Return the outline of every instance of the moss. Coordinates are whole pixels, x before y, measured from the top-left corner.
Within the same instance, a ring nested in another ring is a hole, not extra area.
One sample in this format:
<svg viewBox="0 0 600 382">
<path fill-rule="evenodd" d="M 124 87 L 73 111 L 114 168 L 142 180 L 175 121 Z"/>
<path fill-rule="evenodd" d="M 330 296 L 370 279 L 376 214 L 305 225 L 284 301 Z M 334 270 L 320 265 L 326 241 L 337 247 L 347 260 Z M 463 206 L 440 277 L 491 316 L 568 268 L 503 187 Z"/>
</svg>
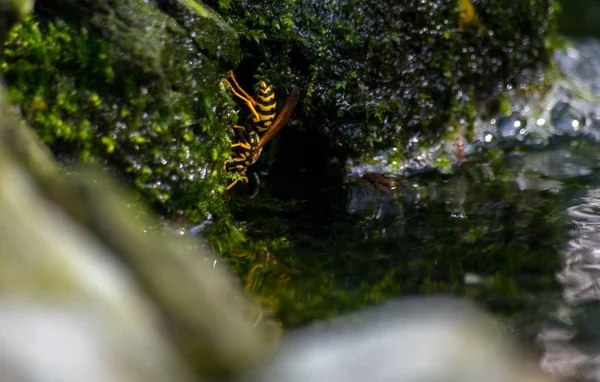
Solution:
<svg viewBox="0 0 600 382">
<path fill-rule="evenodd" d="M 426 1 L 412 0 L 404 2 L 363 0 L 351 3 L 343 1 L 318 2 L 299 0 L 276 1 L 268 0 L 255 1 L 230 0 L 207 2 L 221 12 L 244 39 L 242 46 L 245 56 L 238 74 L 240 78 L 268 79 L 281 93 L 286 94 L 293 83 L 302 88 L 302 101 L 294 117 L 296 128 L 308 127 L 308 134 L 326 134 L 331 146 L 346 155 L 367 157 L 392 147 L 403 149 L 409 140 L 417 137 L 420 145 L 426 148 L 445 138 L 445 132 L 453 120 L 473 120 L 472 108 L 500 95 L 507 86 L 536 86 L 549 59 L 556 34 L 554 18 L 555 6 L 552 2 L 521 0 Z M 282 147 L 287 155 L 302 155 L 304 147 Z M 291 134 L 287 128 L 281 135 Z"/>
<path fill-rule="evenodd" d="M 59 1 L 55 10 L 43 1 L 38 13 L 12 29 L 1 55 L 0 70 L 6 81 L 11 102 L 18 106 L 25 118 L 60 158 L 71 157 L 102 164 L 114 169 L 133 184 L 144 198 L 169 215 L 183 214 L 192 222 L 203 220 L 208 214 L 222 212 L 224 186 L 227 181 L 221 167 L 228 155 L 229 131 L 236 118 L 229 96 L 221 84 L 219 66 L 224 63 L 205 57 L 205 50 L 200 51 L 195 41 L 188 37 L 188 31 L 158 9 L 141 1 L 130 1 L 122 3 L 109 14 L 93 13 L 95 5 L 75 17 L 76 6 L 64 12 Z M 230 61 L 235 60 L 236 45 L 232 41 L 225 58 Z"/>
<path fill-rule="evenodd" d="M 218 61 L 228 65 L 235 65 L 239 63 L 240 57 L 240 53 L 237 34 L 214 11 L 197 0 L 159 0 L 159 7 L 166 13 L 170 15 L 184 28 L 192 33 L 192 38 L 200 50 Z"/>
</svg>

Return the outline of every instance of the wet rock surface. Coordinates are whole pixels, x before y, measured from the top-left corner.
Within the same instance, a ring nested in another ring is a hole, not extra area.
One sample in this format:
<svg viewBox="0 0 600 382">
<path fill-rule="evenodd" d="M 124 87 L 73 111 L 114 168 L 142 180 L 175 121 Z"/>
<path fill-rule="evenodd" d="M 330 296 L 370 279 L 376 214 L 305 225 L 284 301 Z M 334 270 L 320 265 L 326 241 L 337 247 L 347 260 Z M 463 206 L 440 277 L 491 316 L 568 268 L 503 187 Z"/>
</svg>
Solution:
<svg viewBox="0 0 600 382">
<path fill-rule="evenodd" d="M 375 166 L 383 155 L 393 174 L 401 174 L 405 168 L 416 171 L 428 167 L 444 167 L 449 159 L 443 157 L 440 164 L 432 154 L 453 139 L 448 136 L 468 125 L 478 113 L 478 102 L 494 97 L 507 88 L 526 88 L 539 83 L 550 57 L 554 26 L 552 3 L 472 1 L 406 1 L 401 3 L 366 1 L 353 2 L 337 1 L 267 1 L 207 2 L 227 18 L 242 37 L 242 48 L 249 53 L 238 69 L 238 75 L 247 88 L 264 79 L 270 80 L 283 103 L 293 84 L 301 89 L 301 102 L 289 126 L 281 131 L 276 162 L 286 162 L 279 166 L 262 163 L 274 171 L 300 173 L 307 169 L 316 174 L 335 156 L 343 166 L 349 156 L 357 165 Z M 311 158 L 307 158 L 306 147 L 312 147 Z M 402 162 L 399 169 L 393 168 L 393 162 Z"/>
<path fill-rule="evenodd" d="M 510 151 L 519 149 L 538 150 L 566 140 L 586 140 L 599 141 L 597 111 L 600 104 L 597 82 L 600 74 L 600 41 L 591 39 L 573 43 L 567 48 L 557 51 L 554 56 L 560 73 L 553 84 L 549 88 L 523 96 L 514 93 L 507 111 L 496 115 L 492 118 L 477 117 L 474 122 L 473 138 L 462 137 L 457 139 L 464 148 L 459 152 L 456 141 L 438 145 L 426 150 L 421 150 L 418 155 L 409 160 L 398 160 L 398 155 L 391 151 L 383 151 L 371 158 L 370 163 L 350 161 L 347 166 L 351 178 L 360 177 L 363 173 L 375 172 L 392 175 L 408 175 L 428 170 L 435 170 L 443 172 L 454 172 L 465 157 L 472 158 L 499 148 Z"/>
<path fill-rule="evenodd" d="M 561 138 L 576 138 L 597 140 L 597 136 L 595 122 L 597 109 L 600 102 L 596 84 L 599 72 L 600 52 L 600 41 L 591 39 L 578 42 L 572 42 L 572 46 L 557 51 L 554 56 L 561 74 L 551 90 L 543 94 L 526 98 L 514 106 L 515 111 L 492 121 L 492 127 L 495 123 L 501 136 L 505 128 L 503 123 L 509 120 L 514 115 L 520 115 L 517 123 L 521 129 L 522 138 L 515 141 L 513 147 L 529 147 L 533 148 L 546 146 L 561 140 Z M 492 142 L 494 138 L 488 136 L 490 129 L 484 121 L 480 121 L 477 130 L 482 132 L 475 133 L 479 138 L 475 144 L 482 142 Z"/>
</svg>

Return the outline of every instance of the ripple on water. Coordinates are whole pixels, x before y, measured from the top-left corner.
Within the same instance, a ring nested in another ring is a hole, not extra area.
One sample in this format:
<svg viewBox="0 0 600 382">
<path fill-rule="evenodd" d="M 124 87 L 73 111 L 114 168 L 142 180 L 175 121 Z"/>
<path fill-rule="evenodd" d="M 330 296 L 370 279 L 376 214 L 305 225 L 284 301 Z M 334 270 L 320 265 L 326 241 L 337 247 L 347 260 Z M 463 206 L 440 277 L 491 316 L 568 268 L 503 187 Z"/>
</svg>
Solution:
<svg viewBox="0 0 600 382">
<path fill-rule="evenodd" d="M 580 203 L 567 209 L 567 215 L 572 221 L 572 229 L 569 240 L 563 249 L 564 266 L 557 276 L 563 287 L 563 300 L 556 309 L 554 314 L 558 324 L 547 328 L 540 333 L 539 338 L 544 348 L 542 366 L 549 372 L 560 378 L 576 378 L 593 381 L 600 380 L 600 359 L 599 354 L 600 334 L 598 330 L 600 322 L 600 188 L 588 192 L 582 199 Z"/>
<path fill-rule="evenodd" d="M 594 142 L 600 142 L 600 113 L 594 111 L 590 113 L 589 117 L 590 123 L 589 127 L 586 131 L 586 136 L 591 140 Z"/>
</svg>

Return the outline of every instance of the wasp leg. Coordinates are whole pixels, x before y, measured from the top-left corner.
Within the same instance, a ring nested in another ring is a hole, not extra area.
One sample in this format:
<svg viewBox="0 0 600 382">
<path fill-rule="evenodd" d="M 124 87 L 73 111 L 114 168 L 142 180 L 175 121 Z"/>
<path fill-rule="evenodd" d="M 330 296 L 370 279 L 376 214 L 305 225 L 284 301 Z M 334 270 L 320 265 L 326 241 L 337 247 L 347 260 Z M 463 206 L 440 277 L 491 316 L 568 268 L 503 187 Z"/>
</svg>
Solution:
<svg viewBox="0 0 600 382">
<path fill-rule="evenodd" d="M 236 87 L 245 97 L 245 98 L 251 102 L 253 106 L 257 103 L 256 102 L 247 92 L 246 93 L 243 89 L 238 83 L 232 70 L 229 71 L 230 76 Z"/>
<path fill-rule="evenodd" d="M 223 168 L 223 170 L 226 170 L 227 168 L 227 164 L 229 163 L 233 163 L 249 161 L 247 157 L 237 157 L 239 158 L 234 158 L 230 160 L 226 160 L 224 163 Z"/>
<path fill-rule="evenodd" d="M 226 187 L 226 191 L 230 190 L 239 180 L 240 179 L 238 179 L 234 181 Z M 248 181 L 248 179 L 246 175 L 244 179 L 243 179 L 246 184 Z"/>
<path fill-rule="evenodd" d="M 259 115 L 254 107 L 254 105 L 255 101 L 251 98 L 244 97 L 244 96 L 238 93 L 227 79 L 223 79 L 228 85 L 233 94 L 244 101 L 254 116 L 255 117 L 254 122 L 258 122 L 260 119 Z"/>
<path fill-rule="evenodd" d="M 226 187 L 226 191 L 230 190 L 239 180 L 236 180 L 234 181 Z"/>
<path fill-rule="evenodd" d="M 246 143 L 238 142 L 239 143 L 231 144 L 231 148 L 240 147 L 245 148 L 243 149 L 251 150 L 251 148 L 250 144 Z"/>
<path fill-rule="evenodd" d="M 234 125 L 233 128 L 238 129 L 244 129 L 245 131 L 246 127 L 244 126 L 238 125 Z"/>
</svg>

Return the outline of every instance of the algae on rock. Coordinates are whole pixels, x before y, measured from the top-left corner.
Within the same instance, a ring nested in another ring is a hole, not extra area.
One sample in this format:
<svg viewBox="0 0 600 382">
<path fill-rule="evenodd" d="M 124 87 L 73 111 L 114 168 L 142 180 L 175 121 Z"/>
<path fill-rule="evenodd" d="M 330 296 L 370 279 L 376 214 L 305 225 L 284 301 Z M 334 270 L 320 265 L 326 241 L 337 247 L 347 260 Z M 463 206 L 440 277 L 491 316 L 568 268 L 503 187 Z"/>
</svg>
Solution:
<svg viewBox="0 0 600 382">
<path fill-rule="evenodd" d="M 60 159 L 79 159 L 104 165 L 130 180 L 144 197 L 168 215 L 183 214 L 192 221 L 198 221 L 221 211 L 223 185 L 227 183 L 220 166 L 228 156 L 229 131 L 235 117 L 229 97 L 222 87 L 220 73 L 239 60 L 239 45 L 236 34 L 213 14 L 205 12 L 200 4 L 184 5 L 177 10 L 177 18 L 172 17 L 157 6 L 141 0 L 113 1 L 42 1 L 37 2 L 34 15 L 12 30 L 0 56 L 0 71 L 6 80 L 10 101 L 19 107 L 22 114 Z M 180 23 L 187 11 L 194 22 Z M 203 41 L 218 41 L 219 44 L 199 44 Z"/>
</svg>

